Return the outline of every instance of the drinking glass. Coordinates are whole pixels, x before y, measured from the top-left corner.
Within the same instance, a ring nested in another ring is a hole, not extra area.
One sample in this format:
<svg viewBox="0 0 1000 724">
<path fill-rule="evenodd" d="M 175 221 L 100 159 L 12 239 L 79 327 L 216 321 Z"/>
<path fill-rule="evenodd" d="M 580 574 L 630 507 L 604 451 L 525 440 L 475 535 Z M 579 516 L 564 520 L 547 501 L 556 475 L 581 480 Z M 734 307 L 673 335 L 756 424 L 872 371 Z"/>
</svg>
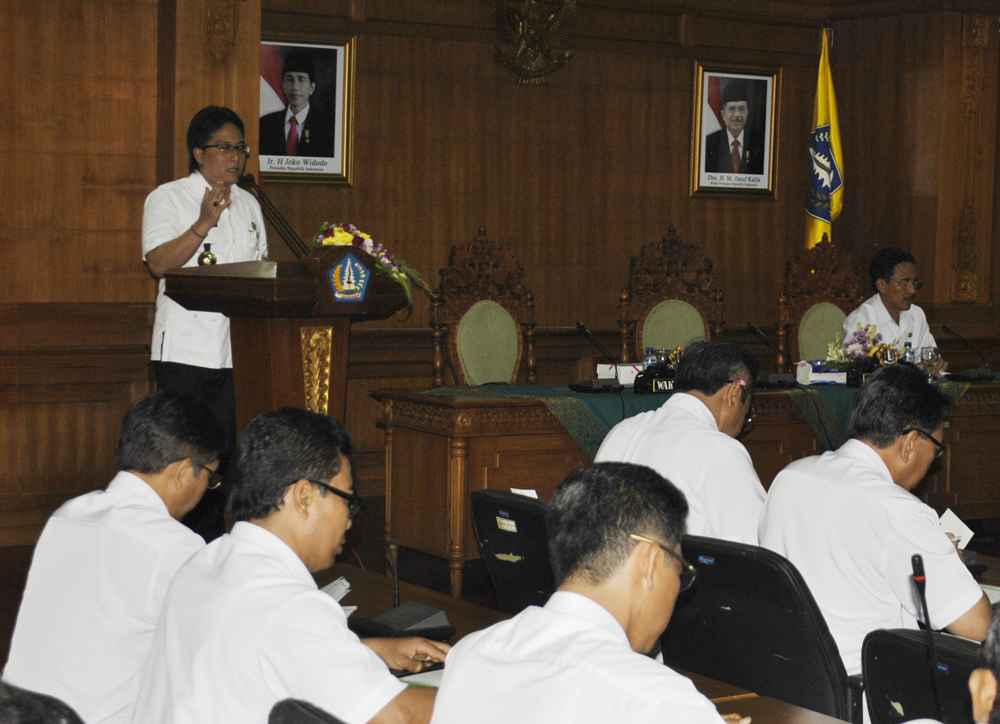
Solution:
<svg viewBox="0 0 1000 724">
<path fill-rule="evenodd" d="M 926 347 L 921 350 L 921 359 L 924 365 L 925 371 L 927 372 L 929 381 L 934 378 L 940 359 L 939 350 L 935 347 Z"/>
</svg>

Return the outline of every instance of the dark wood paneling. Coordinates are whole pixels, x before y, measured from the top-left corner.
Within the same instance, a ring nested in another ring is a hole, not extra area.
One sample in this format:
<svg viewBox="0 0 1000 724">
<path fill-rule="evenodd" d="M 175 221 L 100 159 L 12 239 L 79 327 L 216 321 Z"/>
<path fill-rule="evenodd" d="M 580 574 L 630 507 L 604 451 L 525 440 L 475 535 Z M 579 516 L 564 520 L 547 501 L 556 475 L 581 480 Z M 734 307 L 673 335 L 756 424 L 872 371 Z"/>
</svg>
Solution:
<svg viewBox="0 0 1000 724">
<path fill-rule="evenodd" d="M 106 485 L 116 471 L 115 456 L 121 419 L 130 402 L 149 391 L 148 352 L 150 305 L 42 304 L 38 305 L 0 305 L 0 461 L 0 545 L 33 543 L 51 512 L 66 499 Z"/>
</svg>

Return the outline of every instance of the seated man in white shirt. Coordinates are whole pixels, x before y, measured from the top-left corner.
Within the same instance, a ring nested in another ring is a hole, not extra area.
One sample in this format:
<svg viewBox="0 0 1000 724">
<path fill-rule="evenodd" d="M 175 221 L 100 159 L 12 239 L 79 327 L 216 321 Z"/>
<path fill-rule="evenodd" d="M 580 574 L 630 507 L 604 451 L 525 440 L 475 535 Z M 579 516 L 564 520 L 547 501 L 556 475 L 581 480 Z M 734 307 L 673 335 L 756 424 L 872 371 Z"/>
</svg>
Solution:
<svg viewBox="0 0 1000 724">
<path fill-rule="evenodd" d="M 133 721 L 137 724 L 265 724 L 273 705 L 286 697 L 308 701 L 349 724 L 429 722 L 435 691 L 407 687 L 390 673 L 390 669 L 419 671 L 427 661 L 443 661 L 449 647 L 419 638 L 359 640 L 348 628 L 344 611 L 334 599 L 318 589 L 311 573 L 329 568 L 342 548 L 346 531 L 362 503 L 354 492 L 350 461 L 351 443 L 345 427 L 337 420 L 297 408 L 284 408 L 252 419 L 241 435 L 227 510 L 234 529 L 191 558 L 178 573 L 167 595 Z"/>
<path fill-rule="evenodd" d="M 557 589 L 544 608 L 530 606 L 512 619 L 463 638 L 449 653 L 432 724 L 549 724 L 556 722 L 605 724 L 624 723 L 723 724 L 714 706 L 686 678 L 643 654 L 652 648 L 670 620 L 678 593 L 692 583 L 696 571 L 681 557 L 680 545 L 687 509 L 683 494 L 649 467 L 618 463 L 599 463 L 573 471 L 557 488 L 547 520 L 548 544 Z"/>
<path fill-rule="evenodd" d="M 785 468 L 772 483 L 760 520 L 760 544 L 788 558 L 801 572 L 826 620 L 849 675 L 861 673 L 861 646 L 866 633 L 879 628 L 916 628 L 922 610 L 912 582 L 911 555 L 919 553 L 924 560 L 930 626 L 982 642 L 990 622 L 990 604 L 940 525 L 936 512 L 910 492 L 925 476 L 932 461 L 943 452 L 943 417 L 950 401 L 912 365 L 893 365 L 879 370 L 865 382 L 856 400 L 849 428 L 851 439 L 834 452 L 795 461 Z"/>
<path fill-rule="evenodd" d="M 882 247 L 874 254 L 869 269 L 871 283 L 876 293 L 846 317 L 842 331 L 844 346 L 848 344 L 860 324 L 862 328 L 875 324 L 882 343 L 889 344 L 902 351 L 906 343 L 910 343 L 919 364 L 922 349 L 938 345 L 930 332 L 923 309 L 913 303 L 917 292 L 923 285 L 917 274 L 915 257 L 896 247 Z M 944 371 L 948 365 L 943 360 L 938 363 L 937 370 Z"/>
<path fill-rule="evenodd" d="M 629 462 L 651 467 L 675 484 L 684 494 L 690 507 L 687 528 L 689 534 L 719 538 L 752 545 L 757 545 L 757 521 L 766 495 L 746 449 L 736 438 L 752 415 L 752 390 L 759 371 L 759 363 L 748 350 L 736 343 L 712 340 L 693 344 L 681 357 L 675 381 L 675 392 L 660 408 L 623 420 L 608 433 L 594 460 Z"/>
<path fill-rule="evenodd" d="M 215 470 L 226 443 L 225 431 L 209 408 L 190 398 L 162 391 L 134 402 L 123 419 L 117 456 L 120 471 L 104 491 L 95 491 L 66 502 L 52 515 L 37 543 L 12 640 L 3 679 L 10 684 L 56 697 L 71 706 L 89 724 L 129 723 L 138 693 L 142 674 L 152 646 L 161 606 L 174 574 L 190 556 L 205 546 L 204 540 L 178 521 L 195 506 L 208 486 L 219 485 Z"/>
</svg>

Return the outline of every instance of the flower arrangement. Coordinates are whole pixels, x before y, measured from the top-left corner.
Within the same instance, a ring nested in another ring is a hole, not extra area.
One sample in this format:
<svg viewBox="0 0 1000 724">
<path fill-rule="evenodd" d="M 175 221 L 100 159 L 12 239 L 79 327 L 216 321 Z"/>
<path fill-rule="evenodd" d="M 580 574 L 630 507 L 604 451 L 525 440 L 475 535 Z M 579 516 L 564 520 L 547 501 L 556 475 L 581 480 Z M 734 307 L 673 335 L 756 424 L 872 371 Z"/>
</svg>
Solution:
<svg viewBox="0 0 1000 724">
<path fill-rule="evenodd" d="M 840 334 L 836 341 L 828 346 L 827 363 L 826 368 L 838 367 L 843 368 L 859 368 L 863 370 L 872 370 L 884 364 L 891 364 L 902 358 L 902 352 L 894 346 L 882 342 L 882 338 L 875 324 L 864 326 L 859 322 L 856 331 L 845 341 Z"/>
<path fill-rule="evenodd" d="M 376 273 L 391 277 L 401 285 L 406 293 L 408 304 L 412 307 L 413 302 L 411 281 L 428 295 L 432 296 L 432 290 L 419 273 L 404 261 L 394 257 L 380 244 L 376 244 L 371 236 L 361 231 L 351 224 L 334 224 L 324 222 L 314 240 L 314 247 L 319 248 L 325 246 L 354 246 L 366 252 L 376 259 Z"/>
</svg>

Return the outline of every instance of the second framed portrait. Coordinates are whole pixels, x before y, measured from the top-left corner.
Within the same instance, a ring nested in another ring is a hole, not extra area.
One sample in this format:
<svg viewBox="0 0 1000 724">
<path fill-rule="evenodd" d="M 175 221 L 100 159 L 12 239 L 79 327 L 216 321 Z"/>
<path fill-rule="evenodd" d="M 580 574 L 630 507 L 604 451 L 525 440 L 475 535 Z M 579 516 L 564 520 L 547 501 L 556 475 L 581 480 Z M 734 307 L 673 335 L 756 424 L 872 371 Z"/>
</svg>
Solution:
<svg viewBox="0 0 1000 724">
<path fill-rule="evenodd" d="M 780 87 L 780 69 L 740 66 L 708 66 L 696 62 L 692 138 L 691 177 L 691 195 L 696 196 L 716 196 L 773 197 L 776 159 L 778 103 Z"/>
<path fill-rule="evenodd" d="M 274 181 L 300 181 L 351 184 L 351 122 L 353 83 L 353 41 L 326 45 L 264 40 L 261 44 L 261 66 L 259 124 L 260 168 L 262 178 Z"/>
</svg>

